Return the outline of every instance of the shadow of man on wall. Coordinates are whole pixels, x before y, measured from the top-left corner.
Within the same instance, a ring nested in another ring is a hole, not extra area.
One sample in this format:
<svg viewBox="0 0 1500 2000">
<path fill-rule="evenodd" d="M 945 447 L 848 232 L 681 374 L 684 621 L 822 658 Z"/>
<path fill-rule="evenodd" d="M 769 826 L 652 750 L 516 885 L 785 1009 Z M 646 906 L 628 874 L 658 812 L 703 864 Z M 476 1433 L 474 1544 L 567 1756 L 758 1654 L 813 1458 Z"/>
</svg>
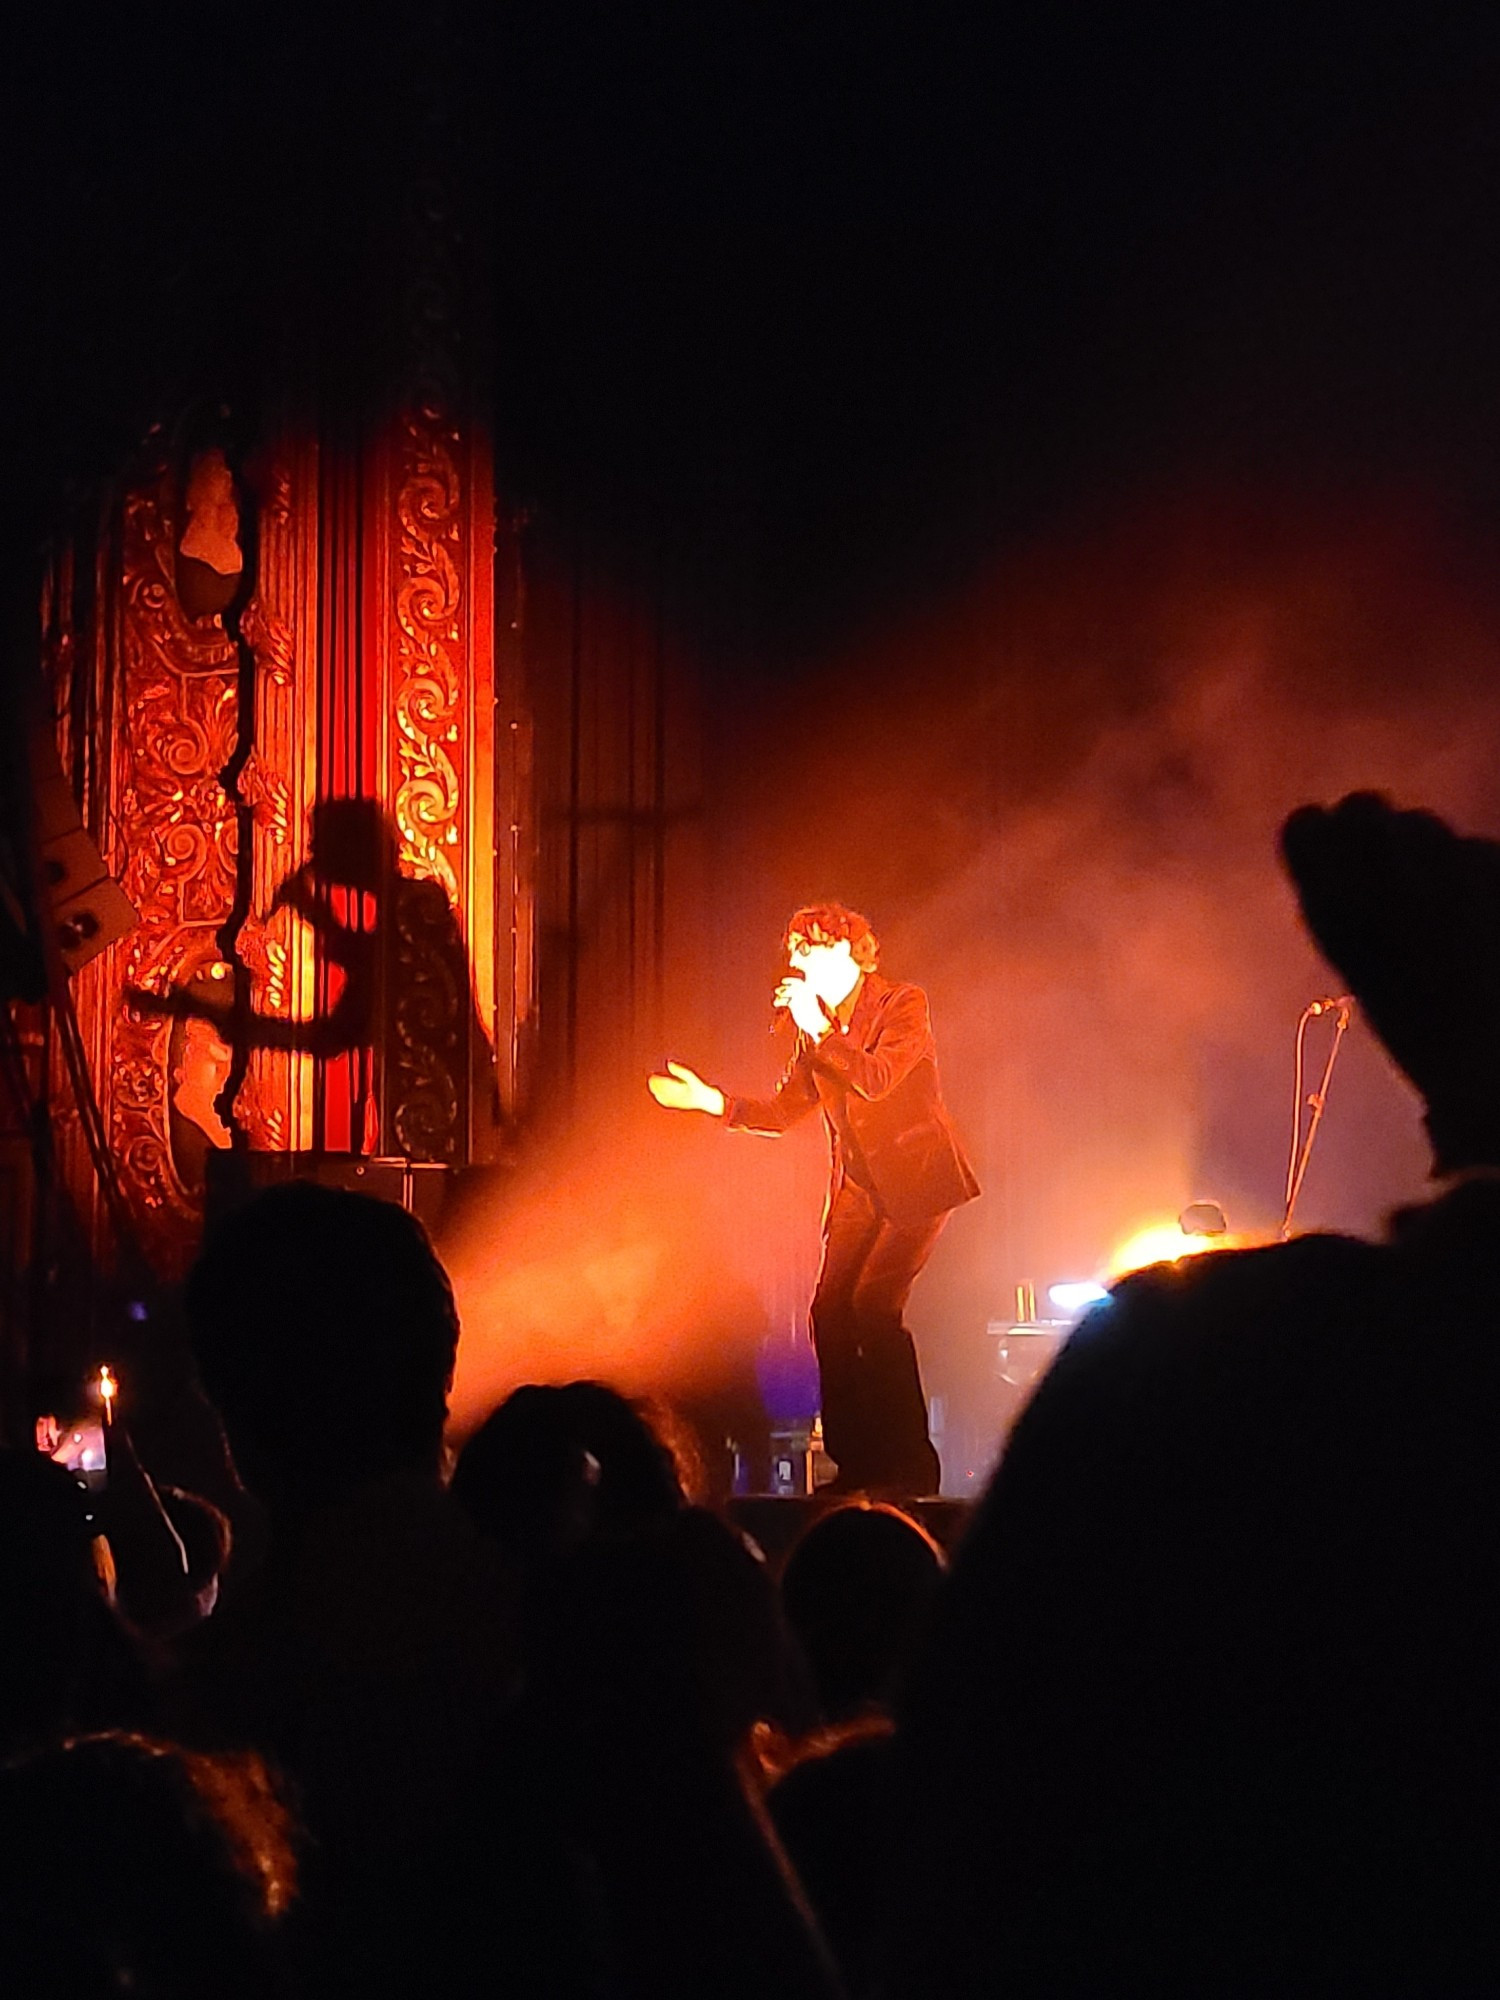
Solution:
<svg viewBox="0 0 1500 2000">
<path fill-rule="evenodd" d="M 441 883 L 400 873 L 395 825 L 377 800 L 358 797 L 320 801 L 313 809 L 307 859 L 276 886 L 265 922 L 289 910 L 313 933 L 318 969 L 318 1004 L 307 1018 L 293 1018 L 235 1004 L 228 981 L 203 976 L 165 993 L 129 988 L 125 999 L 139 1010 L 211 1029 L 225 1080 L 232 1077 L 234 1047 L 311 1055 L 317 1063 L 349 1062 L 351 1150 L 398 1152 L 410 1158 L 460 1163 L 493 1156 L 501 1124 L 491 1045 L 475 1002 L 461 923 Z M 207 1093 L 176 1093 L 188 1116 L 202 1096 L 197 1118 L 213 1144 L 230 1145 L 238 1087 L 222 1079 L 210 1102 L 215 1131 L 206 1123 Z"/>
</svg>

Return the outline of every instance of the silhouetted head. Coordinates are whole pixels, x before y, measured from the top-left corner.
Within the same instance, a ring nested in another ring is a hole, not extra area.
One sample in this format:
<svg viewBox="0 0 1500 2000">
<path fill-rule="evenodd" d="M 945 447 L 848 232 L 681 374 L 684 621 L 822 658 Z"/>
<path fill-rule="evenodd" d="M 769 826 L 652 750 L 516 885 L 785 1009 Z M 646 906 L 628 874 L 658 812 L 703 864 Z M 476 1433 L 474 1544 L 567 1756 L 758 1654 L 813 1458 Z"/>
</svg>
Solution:
<svg viewBox="0 0 1500 2000">
<path fill-rule="evenodd" d="M 1500 1952 L 1489 1855 L 1494 1818 L 1491 1742 L 1497 1650 L 1487 1607 L 1500 1587 L 1500 1468 L 1492 1439 L 1500 1386 L 1500 1177 L 1480 1177 L 1402 1222 L 1395 1245 L 1378 1247 L 1331 1235 L 1158 1266 L 1130 1277 L 1076 1329 L 1021 1417 L 965 1538 L 904 1700 L 899 1736 L 914 1829 L 907 1855 L 917 1894 L 892 1995 L 1003 1992 L 1177 1996 L 1475 1993 L 1494 1988 Z M 938 1814 L 954 1837 L 925 1851 Z"/>
<path fill-rule="evenodd" d="M 595 1536 L 546 1573 L 535 1677 L 566 1757 L 586 1766 L 598 1754 L 611 1761 L 627 1738 L 664 1767 L 680 1760 L 722 1755 L 742 1746 L 758 1720 L 791 1721 L 801 1692 L 795 1655 L 764 1559 L 748 1539 L 706 1509 L 686 1508 L 619 1534 Z"/>
<path fill-rule="evenodd" d="M 310 862 L 321 880 L 379 894 L 395 874 L 397 851 L 396 836 L 390 818 L 377 800 L 359 797 L 322 800 L 313 809 L 311 820 Z"/>
<path fill-rule="evenodd" d="M 513 1559 L 528 1567 L 577 1545 L 593 1533 L 620 1532 L 673 1516 L 687 1501 L 671 1452 L 641 1410 L 611 1388 L 583 1380 L 563 1386 L 527 1385 L 513 1392 L 469 1439 L 459 1456 L 451 1489 L 479 1528 L 507 1549 Z"/>
<path fill-rule="evenodd" d="M 281 1990 L 273 1937 L 274 1921 L 292 1894 L 293 1866 L 289 1821 L 255 1759 L 215 1760 L 190 1756 L 174 1746 L 133 1736 L 109 1735 L 81 1739 L 0 1768 L 0 1850 L 6 1855 L 4 1892 L 0 1896 L 0 1964 L 6 1989 L 34 2000 L 114 2000 L 126 1992 L 138 2000 L 272 2000 Z"/>
<path fill-rule="evenodd" d="M 352 1192 L 295 1182 L 265 1191 L 225 1218 L 213 1231 L 188 1280 L 187 1307 L 198 1366 L 248 1484 L 272 1507 L 311 1503 L 366 1479 L 404 1470 L 438 1470 L 459 1329 L 451 1285 L 420 1223 L 395 1205 Z"/>
<path fill-rule="evenodd" d="M 810 1527 L 791 1552 L 782 1576 L 782 1597 L 789 1623 L 807 1655 L 824 1713 L 833 1721 L 888 1704 L 925 1630 L 946 1566 L 939 1546 L 917 1522 L 890 1505 L 856 1501 L 823 1516 Z"/>
</svg>

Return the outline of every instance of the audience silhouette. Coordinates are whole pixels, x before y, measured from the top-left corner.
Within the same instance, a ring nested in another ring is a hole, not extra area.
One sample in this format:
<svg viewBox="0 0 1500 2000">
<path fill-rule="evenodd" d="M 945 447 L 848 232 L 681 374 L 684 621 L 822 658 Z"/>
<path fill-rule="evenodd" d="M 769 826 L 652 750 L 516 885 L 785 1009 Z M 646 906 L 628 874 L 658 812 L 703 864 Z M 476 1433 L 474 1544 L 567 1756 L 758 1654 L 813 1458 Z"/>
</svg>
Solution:
<svg viewBox="0 0 1500 2000">
<path fill-rule="evenodd" d="M 1500 1463 L 1500 847 L 1364 795 L 1292 815 L 1281 843 L 1310 930 L 1424 1100 L 1439 1188 L 1376 1243 L 1319 1235 L 1130 1277 L 1076 1331 L 1021 1420 L 949 1573 L 917 1522 L 884 1505 L 844 1507 L 816 1521 L 775 1581 L 754 1545 L 709 1510 L 655 1413 L 594 1382 L 520 1388 L 466 1442 L 449 1490 L 443 1434 L 459 1330 L 450 1282 L 418 1223 L 395 1206 L 305 1183 L 276 1187 L 222 1219 L 186 1291 L 195 1357 L 253 1507 L 226 1473 L 215 1500 L 149 1475 L 121 1437 L 119 1494 L 93 1517 L 71 1476 L 34 1453 L 0 1456 L 0 1984 L 25 1995 L 227 2000 L 474 1991 L 596 2000 L 665 1995 L 932 2000 L 972 1993 L 1241 2000 L 1339 1994 L 1444 2000 L 1498 1991 Z"/>
<path fill-rule="evenodd" d="M 47 1744 L 70 1732 L 150 1719 L 151 1693 L 145 1662 L 135 1638 L 114 1611 L 107 1548 L 94 1533 L 84 1497 L 72 1474 L 36 1452 L 0 1451 L 0 1755 Z"/>
<path fill-rule="evenodd" d="M 291 1819 L 258 1759 L 208 1759 L 141 1736 L 111 1732 L 37 1750 L 0 1769 L 0 1849 L 7 1859 L 0 1901 L 0 1960 L 6 1992 L 36 2000 L 229 2000 L 292 2000 L 294 1991 L 278 1928 L 294 1889 L 296 1866 Z"/>
<path fill-rule="evenodd" d="M 455 1465 L 451 1491 L 480 1529 L 499 1544 L 518 1568 L 528 1574 L 574 1550 L 595 1533 L 611 1534 L 665 1520 L 687 1504 L 683 1476 L 645 1412 L 605 1385 L 581 1381 L 561 1386 L 526 1385 L 513 1392 L 468 1440 Z"/>
<path fill-rule="evenodd" d="M 219 1223 L 189 1279 L 186 1304 L 199 1367 L 242 1475 L 268 1512 L 266 1558 L 185 1642 L 178 1693 L 182 1726 L 196 1741 L 252 1747 L 273 1757 L 292 1779 L 314 1844 L 306 1871 L 305 1930 L 321 1975 L 363 1980 L 370 1991 L 394 1990 L 426 1953 L 446 1905 L 445 1856 L 456 1839 L 476 1747 L 514 1693 L 513 1597 L 500 1559 L 445 1490 L 443 1434 L 459 1327 L 450 1284 L 419 1222 L 390 1203 L 308 1183 L 289 1183 L 263 1192 Z"/>
<path fill-rule="evenodd" d="M 933 1615 L 945 1568 L 942 1551 L 918 1523 L 889 1504 L 854 1501 L 819 1518 L 792 1549 L 782 1575 L 782 1592 L 787 1616 L 810 1666 L 825 1726 L 797 1744 L 768 1801 L 771 1816 L 827 1937 L 851 1996 L 875 1992 L 880 1981 L 888 1915 L 901 1886 L 895 1858 L 892 1706 Z"/>
<path fill-rule="evenodd" d="M 907 1841 L 910 1896 L 893 1931 L 891 1993 L 929 1998 L 991 1990 L 1020 1995 L 1465 1995 L 1500 1987 L 1500 1929 L 1492 1887 L 1500 1857 L 1494 1693 L 1500 1656 L 1490 1607 L 1500 1586 L 1500 1470 L 1491 1435 L 1500 1387 L 1500 1052 L 1500 848 L 1359 795 L 1330 811 L 1303 809 L 1284 828 L 1283 850 L 1311 930 L 1425 1100 L 1439 1172 L 1463 1171 L 1430 1206 L 1398 1218 L 1383 1245 L 1316 1235 L 1270 1249 L 1215 1255 L 1129 1278 L 1078 1330 L 1022 1419 L 966 1541 L 900 1722 L 908 1826 L 928 1834 L 942 1816 L 949 1838 Z"/>
<path fill-rule="evenodd" d="M 925 1634 L 946 1566 L 937 1542 L 909 1516 L 889 1504 L 856 1501 L 825 1514 L 808 1529 L 789 1555 L 782 1576 L 782 1592 L 788 1618 L 811 1666 L 823 1715 L 832 1724 L 889 1708 L 903 1673 Z"/>
</svg>

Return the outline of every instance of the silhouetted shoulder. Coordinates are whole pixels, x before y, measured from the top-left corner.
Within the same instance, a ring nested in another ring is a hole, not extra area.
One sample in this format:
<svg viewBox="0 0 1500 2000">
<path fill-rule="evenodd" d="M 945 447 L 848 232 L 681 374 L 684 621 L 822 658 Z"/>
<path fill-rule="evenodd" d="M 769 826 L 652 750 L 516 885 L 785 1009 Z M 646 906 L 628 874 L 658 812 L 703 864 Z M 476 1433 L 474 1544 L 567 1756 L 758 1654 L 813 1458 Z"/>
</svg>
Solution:
<svg viewBox="0 0 1500 2000">
<path fill-rule="evenodd" d="M 1365 1318 L 1393 1274 L 1390 1248 L 1330 1233 L 1259 1249 L 1208 1253 L 1176 1265 L 1158 1265 L 1128 1276 L 1077 1327 L 1047 1381 L 1066 1385 L 1093 1371 L 1181 1366 L 1197 1370 L 1223 1349 L 1251 1350 L 1262 1362 L 1353 1317 Z"/>
<path fill-rule="evenodd" d="M 1078 1329 L 1087 1338 L 1112 1327 L 1199 1330 L 1288 1303 L 1302 1316 L 1314 1300 L 1347 1297 L 1352 1289 L 1375 1281 L 1390 1259 L 1389 1247 L 1337 1234 L 1312 1234 L 1287 1243 L 1252 1249 L 1212 1252 L 1171 1264 L 1156 1265 L 1124 1278 Z"/>
</svg>

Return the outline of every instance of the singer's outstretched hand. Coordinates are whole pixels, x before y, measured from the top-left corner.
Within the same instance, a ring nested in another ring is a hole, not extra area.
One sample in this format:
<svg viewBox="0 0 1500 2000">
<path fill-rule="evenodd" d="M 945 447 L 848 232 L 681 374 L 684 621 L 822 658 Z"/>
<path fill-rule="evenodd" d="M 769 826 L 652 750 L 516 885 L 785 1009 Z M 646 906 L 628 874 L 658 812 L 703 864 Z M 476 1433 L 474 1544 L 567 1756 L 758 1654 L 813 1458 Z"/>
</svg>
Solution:
<svg viewBox="0 0 1500 2000">
<path fill-rule="evenodd" d="M 666 1064 L 666 1073 L 655 1073 L 648 1078 L 648 1088 L 658 1103 L 673 1110 L 696 1110 L 718 1118 L 724 1114 L 724 1097 L 722 1092 L 699 1077 L 691 1068 L 669 1059 Z"/>
</svg>

